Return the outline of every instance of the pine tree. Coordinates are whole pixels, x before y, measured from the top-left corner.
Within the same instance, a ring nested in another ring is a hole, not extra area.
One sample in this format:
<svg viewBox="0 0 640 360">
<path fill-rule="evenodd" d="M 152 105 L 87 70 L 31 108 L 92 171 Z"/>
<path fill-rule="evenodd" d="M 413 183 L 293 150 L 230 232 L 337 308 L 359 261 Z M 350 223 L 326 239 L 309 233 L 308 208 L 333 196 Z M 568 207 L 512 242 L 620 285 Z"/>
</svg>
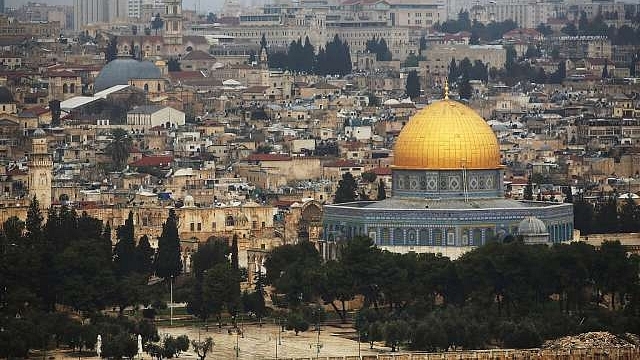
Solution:
<svg viewBox="0 0 640 360">
<path fill-rule="evenodd" d="M 467 69 L 465 68 L 462 73 L 462 76 L 459 89 L 459 95 L 460 99 L 464 99 L 468 100 L 471 99 L 472 95 L 472 88 L 470 84 L 469 73 Z"/>
<path fill-rule="evenodd" d="M 342 180 L 339 181 L 338 188 L 335 195 L 334 203 L 338 204 L 339 203 L 352 202 L 356 200 L 357 194 L 357 184 L 355 180 L 350 172 L 347 172 L 342 175 Z"/>
<path fill-rule="evenodd" d="M 237 234 L 234 234 L 232 238 L 231 253 L 231 263 L 234 270 L 239 270 L 239 266 L 238 247 L 238 238 Z"/>
<path fill-rule="evenodd" d="M 382 179 L 380 179 L 379 182 L 378 187 L 376 200 L 378 200 L 378 201 L 386 199 L 386 188 L 384 183 Z"/>
<path fill-rule="evenodd" d="M 136 255 L 137 271 L 142 274 L 151 274 L 153 270 L 153 263 L 155 251 L 151 246 L 147 235 L 143 235 L 139 240 L 136 249 Z"/>
<path fill-rule="evenodd" d="M 179 275 L 182 270 L 182 266 L 180 248 L 180 240 L 178 232 L 178 220 L 174 209 L 170 209 L 168 217 L 166 221 L 163 225 L 162 232 L 158 240 L 158 250 L 155 264 L 156 276 L 166 279 Z"/>
<path fill-rule="evenodd" d="M 118 241 L 115 246 L 114 251 L 114 263 L 117 276 L 122 277 L 129 275 L 136 270 L 135 242 L 134 233 L 133 214 L 131 210 L 124 225 L 118 227 L 117 234 Z"/>
<path fill-rule="evenodd" d="M 605 79 L 609 77 L 608 68 L 608 63 L 605 59 L 605 64 L 602 71 L 602 78 Z"/>
<path fill-rule="evenodd" d="M 455 58 L 452 58 L 451 63 L 450 61 L 448 76 L 448 81 L 450 85 L 454 84 L 457 80 L 459 75 L 458 73 L 457 64 Z"/>
<path fill-rule="evenodd" d="M 116 59 L 117 59 L 118 54 L 117 43 L 117 37 L 114 36 L 109 39 L 107 46 L 105 50 L 105 57 L 106 63 L 108 63 Z"/>
<path fill-rule="evenodd" d="M 531 177 L 529 177 L 528 180 L 527 184 L 525 187 L 523 197 L 524 200 L 533 200 L 533 187 Z"/>
<path fill-rule="evenodd" d="M 27 212 L 26 225 L 26 237 L 29 242 L 29 245 L 36 247 L 40 246 L 43 239 L 43 235 L 42 228 L 43 217 L 39 208 L 39 202 L 34 194 L 32 199 Z"/>
<path fill-rule="evenodd" d="M 418 75 L 416 70 L 411 70 L 408 74 L 407 80 L 406 83 L 406 92 L 407 96 L 411 98 L 415 98 L 420 96 L 420 83 Z"/>
</svg>

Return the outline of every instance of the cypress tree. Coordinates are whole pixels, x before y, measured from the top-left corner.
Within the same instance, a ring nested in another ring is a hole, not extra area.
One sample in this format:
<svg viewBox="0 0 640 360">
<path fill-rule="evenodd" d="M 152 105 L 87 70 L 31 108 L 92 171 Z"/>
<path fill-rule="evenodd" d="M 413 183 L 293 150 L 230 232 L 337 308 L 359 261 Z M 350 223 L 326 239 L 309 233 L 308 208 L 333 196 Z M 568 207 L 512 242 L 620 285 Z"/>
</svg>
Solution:
<svg viewBox="0 0 640 360">
<path fill-rule="evenodd" d="M 411 98 L 415 98 L 420 96 L 420 84 L 418 75 L 416 70 L 411 70 L 408 74 L 407 80 L 406 83 L 406 88 L 405 88 L 407 96 Z"/>
<path fill-rule="evenodd" d="M 182 270 L 182 266 L 180 248 L 180 239 L 178 233 L 178 220 L 174 209 L 170 209 L 168 217 L 163 226 L 162 232 L 158 240 L 158 249 L 155 264 L 156 276 L 166 279 L 179 275 Z"/>
<path fill-rule="evenodd" d="M 135 247 L 134 232 L 133 215 L 132 211 L 130 211 L 127 219 L 123 225 L 118 227 L 117 234 L 118 241 L 114 249 L 114 263 L 117 276 L 122 277 L 126 276 L 134 272 L 137 266 L 136 264 Z"/>
<path fill-rule="evenodd" d="M 379 182 L 378 187 L 376 200 L 378 200 L 378 201 L 386 199 L 386 190 L 385 185 L 382 179 L 380 179 Z"/>
</svg>

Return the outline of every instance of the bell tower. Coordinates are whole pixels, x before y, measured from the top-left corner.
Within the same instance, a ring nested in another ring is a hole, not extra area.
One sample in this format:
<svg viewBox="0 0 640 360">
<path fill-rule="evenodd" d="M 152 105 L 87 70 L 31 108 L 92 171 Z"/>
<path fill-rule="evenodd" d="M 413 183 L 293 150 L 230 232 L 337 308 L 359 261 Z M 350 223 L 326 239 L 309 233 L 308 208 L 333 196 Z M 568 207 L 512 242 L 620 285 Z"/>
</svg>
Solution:
<svg viewBox="0 0 640 360">
<path fill-rule="evenodd" d="M 48 150 L 48 144 L 45 132 L 41 129 L 37 129 L 33 134 L 32 141 L 32 150 L 29 156 L 29 190 L 30 198 L 36 197 L 43 211 L 51 207 L 52 187 L 52 176 L 53 162 Z"/>
<path fill-rule="evenodd" d="M 173 52 L 179 51 L 177 45 L 182 45 L 183 36 L 182 31 L 183 24 L 182 5 L 182 0 L 165 0 L 165 12 L 163 17 L 165 29 L 164 30 L 164 41 L 165 45 L 170 47 Z"/>
</svg>

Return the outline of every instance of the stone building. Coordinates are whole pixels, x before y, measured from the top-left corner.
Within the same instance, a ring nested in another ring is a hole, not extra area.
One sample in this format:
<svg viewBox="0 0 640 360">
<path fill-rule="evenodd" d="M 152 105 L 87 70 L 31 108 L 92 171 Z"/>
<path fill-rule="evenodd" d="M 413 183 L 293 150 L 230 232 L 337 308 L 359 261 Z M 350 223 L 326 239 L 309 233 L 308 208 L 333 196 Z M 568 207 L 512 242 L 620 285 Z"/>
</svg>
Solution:
<svg viewBox="0 0 640 360">
<path fill-rule="evenodd" d="M 569 242 L 573 236 L 573 209 L 571 204 L 511 200 L 504 197 L 503 172 L 497 138 L 485 120 L 465 105 L 448 99 L 445 89 L 445 99 L 434 103 L 416 113 L 402 130 L 395 144 L 392 172 L 392 197 L 377 202 L 365 201 L 328 205 L 324 206 L 323 225 L 324 232 L 320 246 L 324 258 L 335 258 L 338 243 L 354 236 L 363 235 L 371 237 L 377 246 L 393 252 L 432 252 L 455 258 L 476 247 L 491 241 L 498 241 L 509 235 L 517 235 L 519 223 L 528 216 L 534 216 L 544 223 L 549 232 L 548 243 Z"/>
</svg>

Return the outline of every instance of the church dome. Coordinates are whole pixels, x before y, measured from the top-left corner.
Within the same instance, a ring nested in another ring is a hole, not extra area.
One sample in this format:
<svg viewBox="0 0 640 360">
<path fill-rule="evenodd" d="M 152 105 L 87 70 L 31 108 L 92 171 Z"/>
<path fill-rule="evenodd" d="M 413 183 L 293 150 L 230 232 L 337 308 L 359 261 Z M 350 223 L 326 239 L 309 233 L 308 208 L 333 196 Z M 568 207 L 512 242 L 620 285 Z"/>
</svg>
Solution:
<svg viewBox="0 0 640 360">
<path fill-rule="evenodd" d="M 546 226 L 543 221 L 533 216 L 528 216 L 521 221 L 518 226 L 518 235 L 539 235 L 548 233 Z"/>
<path fill-rule="evenodd" d="M 2 86 L 1 88 L 0 86 L 0 103 L 4 104 L 13 103 L 14 101 L 12 93 L 7 87 Z"/>
<path fill-rule="evenodd" d="M 94 91 L 98 92 L 116 85 L 127 85 L 130 79 L 158 79 L 162 78 L 160 69 L 151 62 L 147 61 L 138 61 L 134 59 L 126 58 L 114 60 L 105 65 L 96 78 L 94 85 Z"/>
<path fill-rule="evenodd" d="M 474 110 L 463 104 L 446 98 L 434 103 L 417 112 L 404 127 L 398 137 L 394 150 L 394 167 L 400 169 L 423 169 L 427 170 L 468 169 L 500 169 L 500 153 L 497 139 L 490 126 Z"/>
</svg>

